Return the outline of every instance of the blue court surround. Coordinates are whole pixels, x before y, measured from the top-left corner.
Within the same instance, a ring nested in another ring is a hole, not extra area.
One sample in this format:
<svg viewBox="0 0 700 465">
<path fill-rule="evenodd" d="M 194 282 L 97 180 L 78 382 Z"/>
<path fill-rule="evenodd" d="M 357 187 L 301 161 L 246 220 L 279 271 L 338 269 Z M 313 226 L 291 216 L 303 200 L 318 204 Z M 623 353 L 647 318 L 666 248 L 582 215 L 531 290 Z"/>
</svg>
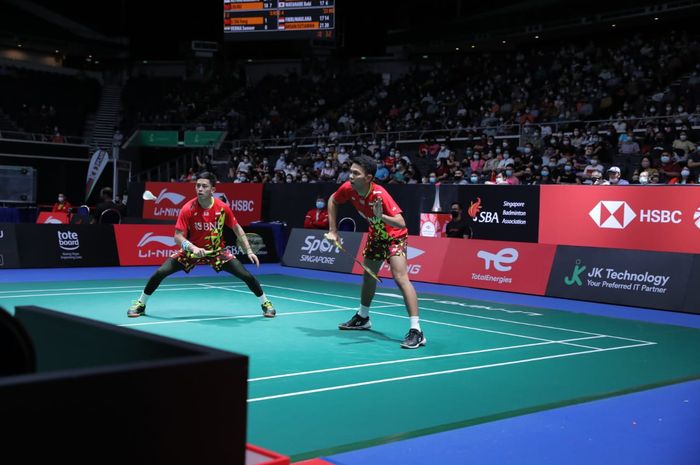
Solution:
<svg viewBox="0 0 700 465">
<path fill-rule="evenodd" d="M 700 380 L 625 395 L 521 416 L 326 457 L 327 461 L 339 465 L 594 465 L 598 464 L 635 465 L 700 465 Z M 424 283 L 414 283 L 417 291 L 510 304 L 547 308 L 656 323 L 700 328 L 700 315 L 687 314 L 638 308 Z M 147 279 L 157 267 L 111 267 L 104 268 L 36 269 L 0 270 L 0 282 L 36 282 L 60 280 Z M 361 283 L 361 276 L 283 267 L 275 264 L 264 264 L 259 269 L 246 265 L 255 274 L 280 274 L 324 280 Z M 211 268 L 199 266 L 190 274 L 196 276 L 211 276 L 216 274 Z M 394 283 L 386 279 L 386 287 L 395 288 Z"/>
</svg>

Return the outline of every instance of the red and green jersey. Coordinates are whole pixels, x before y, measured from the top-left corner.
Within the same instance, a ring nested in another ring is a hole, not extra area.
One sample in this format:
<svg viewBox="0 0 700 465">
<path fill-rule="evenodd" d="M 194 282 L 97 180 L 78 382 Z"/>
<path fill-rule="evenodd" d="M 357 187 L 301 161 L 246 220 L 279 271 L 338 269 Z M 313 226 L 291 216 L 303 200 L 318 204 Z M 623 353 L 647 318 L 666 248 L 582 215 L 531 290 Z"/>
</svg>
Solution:
<svg viewBox="0 0 700 465">
<path fill-rule="evenodd" d="M 209 209 L 201 207 L 196 197 L 186 203 L 182 208 L 179 213 L 176 225 L 176 229 L 182 231 L 186 238 L 197 247 L 203 248 L 209 250 L 219 250 L 226 246 L 223 236 L 223 229 L 225 225 L 231 228 L 235 227 L 238 223 L 234 216 L 232 211 L 227 204 L 217 198 L 213 198 L 214 202 Z"/>
<path fill-rule="evenodd" d="M 350 201 L 360 214 L 367 219 L 370 225 L 370 239 L 381 240 L 386 240 L 390 238 L 399 238 L 408 234 L 407 228 L 396 228 L 387 224 L 380 218 L 374 218 L 373 204 L 378 201 L 382 203 L 384 215 L 395 216 L 402 213 L 402 210 L 394 200 L 382 186 L 372 183 L 366 195 L 362 196 L 355 191 L 349 181 L 341 185 L 339 189 L 333 194 L 334 201 L 339 204 L 342 204 Z"/>
</svg>

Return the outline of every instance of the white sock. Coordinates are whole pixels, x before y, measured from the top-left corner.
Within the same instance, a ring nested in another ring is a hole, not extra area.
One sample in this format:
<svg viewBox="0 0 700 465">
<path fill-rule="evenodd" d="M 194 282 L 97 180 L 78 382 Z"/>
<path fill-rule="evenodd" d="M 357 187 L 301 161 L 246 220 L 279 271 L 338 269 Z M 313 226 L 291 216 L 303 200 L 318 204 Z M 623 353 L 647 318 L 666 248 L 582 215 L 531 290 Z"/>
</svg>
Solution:
<svg viewBox="0 0 700 465">
<path fill-rule="evenodd" d="M 367 306 L 361 305 L 360 308 L 357 313 L 363 318 L 367 318 L 369 315 L 369 306 Z"/>
<path fill-rule="evenodd" d="M 150 296 L 144 293 L 143 292 L 138 300 L 145 305 L 146 304 L 148 299 Z"/>
<path fill-rule="evenodd" d="M 419 322 L 419 316 L 411 316 L 409 317 L 410 323 L 410 328 L 413 329 L 417 329 L 418 331 L 422 331 L 421 330 Z"/>
<path fill-rule="evenodd" d="M 268 300 L 265 293 L 263 292 L 264 293 L 260 296 L 258 296 L 259 301 L 261 305 L 265 303 Z"/>
</svg>

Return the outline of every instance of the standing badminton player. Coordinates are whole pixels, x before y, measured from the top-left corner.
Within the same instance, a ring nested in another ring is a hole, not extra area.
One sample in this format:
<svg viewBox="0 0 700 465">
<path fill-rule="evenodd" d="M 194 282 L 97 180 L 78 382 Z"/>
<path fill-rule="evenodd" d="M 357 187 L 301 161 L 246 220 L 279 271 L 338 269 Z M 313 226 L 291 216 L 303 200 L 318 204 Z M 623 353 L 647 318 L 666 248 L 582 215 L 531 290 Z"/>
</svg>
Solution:
<svg viewBox="0 0 700 465">
<path fill-rule="evenodd" d="M 147 301 L 160 284 L 164 278 L 178 271 L 190 272 L 196 265 L 208 263 L 218 272 L 225 271 L 244 281 L 252 292 L 258 297 L 262 308 L 263 316 L 270 318 L 275 316 L 276 312 L 272 304 L 267 298 L 258 281 L 235 257 L 225 246 L 223 235 L 224 226 L 232 228 L 237 237 L 239 243 L 252 263 L 259 267 L 259 261 L 248 241 L 244 231 L 238 223 L 228 205 L 213 196 L 217 177 L 211 172 L 202 172 L 197 175 L 195 186 L 197 197 L 187 202 L 180 210 L 175 228 L 174 240 L 181 249 L 170 256 L 151 277 L 139 299 L 133 302 L 126 313 L 130 317 L 138 317 L 145 314 Z"/>
<path fill-rule="evenodd" d="M 365 154 L 352 159 L 349 178 L 330 198 L 328 204 L 329 225 L 328 240 L 339 241 L 336 222 L 337 205 L 349 201 L 369 223 L 369 236 L 363 252 L 364 264 L 376 274 L 384 261 L 388 261 L 394 280 L 402 293 L 410 321 L 410 329 L 400 347 L 414 349 L 426 344 L 426 339 L 420 328 L 418 302 L 415 290 L 408 276 L 406 255 L 408 230 L 400 208 L 384 188 L 373 182 L 377 166 L 374 159 Z M 340 330 L 367 330 L 371 328 L 369 309 L 376 290 L 377 281 L 366 271 L 363 276 L 360 310 L 348 321 L 338 325 Z"/>
</svg>

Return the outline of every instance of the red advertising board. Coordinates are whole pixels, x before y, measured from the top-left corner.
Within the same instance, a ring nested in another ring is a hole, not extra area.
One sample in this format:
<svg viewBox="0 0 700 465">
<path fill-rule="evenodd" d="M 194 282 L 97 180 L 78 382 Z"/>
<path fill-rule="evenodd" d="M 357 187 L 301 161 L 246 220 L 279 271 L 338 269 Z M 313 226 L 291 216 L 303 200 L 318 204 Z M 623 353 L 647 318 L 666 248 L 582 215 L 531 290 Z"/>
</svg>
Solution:
<svg viewBox="0 0 700 465">
<path fill-rule="evenodd" d="M 153 193 L 157 199 L 153 201 L 144 201 L 143 217 L 150 219 L 172 219 L 174 224 L 180 209 L 189 200 L 196 196 L 194 183 L 181 183 L 147 182 L 145 188 Z M 231 207 L 239 223 L 244 226 L 261 219 L 262 203 L 262 184 L 243 183 L 239 184 L 231 183 L 217 183 L 215 195 L 219 197 L 224 196 Z"/>
<path fill-rule="evenodd" d="M 539 243 L 675 252 L 700 253 L 700 189 L 696 186 L 574 186 L 542 185 L 540 193 Z"/>
<path fill-rule="evenodd" d="M 443 265 L 439 283 L 503 291 L 541 295 L 545 294 L 551 268 L 556 250 L 556 246 L 530 243 L 477 240 L 443 239 L 450 242 L 447 254 L 448 258 Z"/>
<path fill-rule="evenodd" d="M 40 212 L 38 217 L 36 221 L 37 224 L 68 224 L 69 222 L 67 214 L 64 212 Z"/>
<path fill-rule="evenodd" d="M 160 265 L 174 252 L 178 250 L 173 237 L 174 233 L 174 225 L 136 224 L 119 224 L 114 226 L 120 265 L 125 266 L 152 265 Z"/>
<path fill-rule="evenodd" d="M 409 276 L 412 280 L 429 282 L 439 282 L 443 264 L 446 256 L 449 241 L 446 239 L 415 236 L 410 236 L 408 240 L 408 248 L 407 252 L 408 264 L 408 272 Z M 383 278 L 392 278 L 391 271 L 385 261 L 380 269 L 379 276 Z M 363 261 L 362 253 L 367 239 L 367 234 L 365 234 L 358 250 L 357 259 Z M 363 270 L 356 262 L 353 268 L 353 274 L 362 274 Z"/>
</svg>

